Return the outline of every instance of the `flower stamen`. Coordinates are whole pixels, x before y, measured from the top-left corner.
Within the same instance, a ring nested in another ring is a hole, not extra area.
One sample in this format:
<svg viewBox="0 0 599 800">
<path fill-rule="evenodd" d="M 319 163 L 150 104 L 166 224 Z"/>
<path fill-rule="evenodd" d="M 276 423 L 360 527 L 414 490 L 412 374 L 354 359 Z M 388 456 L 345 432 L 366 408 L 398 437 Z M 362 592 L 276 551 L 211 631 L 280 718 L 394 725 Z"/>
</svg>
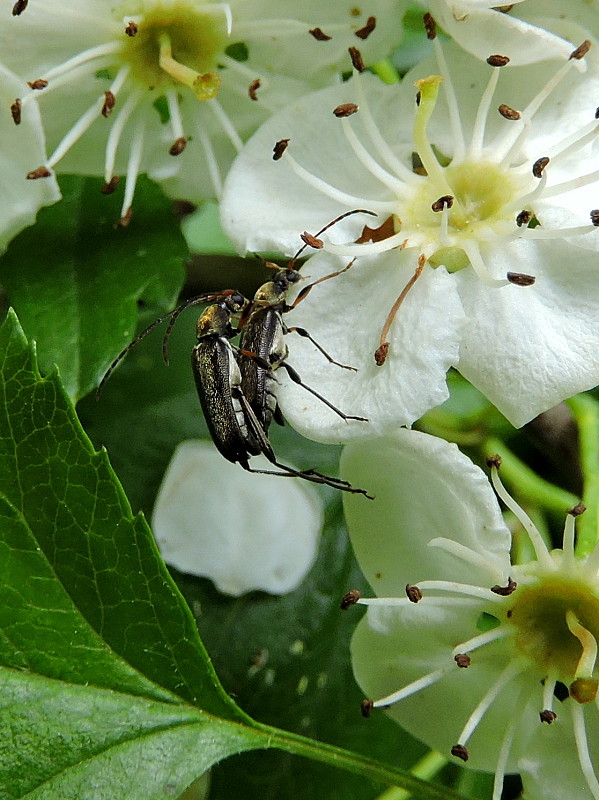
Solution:
<svg viewBox="0 0 599 800">
<path fill-rule="evenodd" d="M 493 67 L 489 80 L 480 100 L 472 134 L 468 156 L 474 160 L 481 157 L 487 121 L 490 105 L 498 83 L 500 69 L 497 67 L 504 66 L 506 62 L 489 64 Z"/>
<path fill-rule="evenodd" d="M 510 661 L 495 681 L 484 695 L 470 716 L 458 738 L 457 747 L 465 748 L 466 744 L 478 726 L 489 709 L 503 689 L 507 685 L 526 669 L 526 665 L 517 659 Z M 458 755 L 452 750 L 452 755 Z"/>
<path fill-rule="evenodd" d="M 521 113 L 521 119 L 515 122 L 516 127 L 506 136 L 503 131 L 496 142 L 498 150 L 498 158 L 504 167 L 509 164 L 521 139 L 527 132 L 532 122 L 532 118 L 541 106 L 572 68 L 580 68 L 579 60 L 570 58 L 548 81 L 545 85 L 529 103 Z"/>
<path fill-rule="evenodd" d="M 498 468 L 501 460 L 496 457 L 493 459 L 488 459 L 487 462 L 491 468 L 491 480 L 496 493 L 517 518 L 525 529 L 533 546 L 537 559 L 543 568 L 549 573 L 556 571 L 556 567 L 544 542 L 538 530 L 528 515 L 514 499 L 509 495 L 499 477 Z"/>
<path fill-rule="evenodd" d="M 572 703 L 570 707 L 578 757 L 582 772 L 587 783 L 589 789 L 595 800 L 599 800 L 599 785 L 589 753 L 584 716 L 583 707 L 576 703 Z"/>
<path fill-rule="evenodd" d="M 507 626 L 501 625 L 474 637 L 457 645 L 452 651 L 454 656 L 461 654 L 469 653 L 488 644 L 514 635 L 514 630 Z"/>
<path fill-rule="evenodd" d="M 413 275 L 408 281 L 393 305 L 386 319 L 381 332 L 379 346 L 375 352 L 374 357 L 377 366 L 382 366 L 386 359 L 389 348 L 389 344 L 387 337 L 392 323 L 400 307 L 410 290 L 416 282 L 423 270 L 426 262 L 425 256 L 421 254 L 418 259 L 418 263 L 415 271 Z"/>
<path fill-rule="evenodd" d="M 395 704 L 408 697 L 436 683 L 452 670 L 455 668 L 453 664 L 430 672 L 393 693 L 377 700 L 372 701 L 372 708 L 385 708 Z"/>
</svg>

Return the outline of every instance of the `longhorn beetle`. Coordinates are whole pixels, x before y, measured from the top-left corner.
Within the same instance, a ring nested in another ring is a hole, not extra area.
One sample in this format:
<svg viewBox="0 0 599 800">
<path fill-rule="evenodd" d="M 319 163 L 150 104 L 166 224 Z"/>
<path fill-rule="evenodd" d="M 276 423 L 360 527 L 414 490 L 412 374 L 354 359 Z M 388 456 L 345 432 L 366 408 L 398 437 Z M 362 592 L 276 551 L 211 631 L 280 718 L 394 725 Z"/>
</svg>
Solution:
<svg viewBox="0 0 599 800">
<path fill-rule="evenodd" d="M 267 434 L 272 412 L 270 416 L 261 408 L 259 418 L 245 395 L 239 363 L 255 363 L 268 387 L 273 379 L 272 370 L 283 364 L 288 349 L 283 345 L 283 352 L 273 347 L 273 340 L 268 326 L 269 358 L 276 349 L 277 360 L 265 360 L 258 354 L 235 347 L 230 341 L 239 331 L 231 325 L 231 317 L 242 312 L 249 302 L 239 293 L 233 290 L 225 290 L 221 292 L 204 294 L 191 299 L 156 320 L 137 336 L 113 361 L 98 387 L 97 397 L 112 372 L 128 351 L 166 319 L 170 319 L 163 341 L 163 358 L 168 364 L 168 341 L 177 318 L 184 309 L 196 304 L 212 302 L 199 318 L 197 325 L 197 343 L 192 351 L 192 367 L 199 397 L 209 430 L 216 447 L 224 457 L 251 472 L 279 475 L 283 477 L 298 477 L 313 482 L 329 485 L 340 490 L 368 495 L 365 490 L 353 488 L 348 482 L 324 474 L 312 469 L 299 471 L 277 461 Z M 250 456 L 262 454 L 282 472 L 252 469 L 249 464 Z M 277 303 L 276 329 L 282 334 L 286 329 L 279 314 L 287 308 L 284 298 Z M 361 419 L 344 415 L 316 392 L 302 383 L 305 387 L 344 418 Z M 293 274 L 298 281 L 299 275 L 296 271 L 288 269 L 281 272 Z M 261 397 L 261 401 L 266 403 L 268 399 L 266 391 Z M 312 284 L 303 290 L 302 297 L 312 288 Z M 295 371 L 291 370 L 291 374 L 301 383 Z M 256 309 L 260 311 L 259 300 L 255 299 Z"/>
</svg>

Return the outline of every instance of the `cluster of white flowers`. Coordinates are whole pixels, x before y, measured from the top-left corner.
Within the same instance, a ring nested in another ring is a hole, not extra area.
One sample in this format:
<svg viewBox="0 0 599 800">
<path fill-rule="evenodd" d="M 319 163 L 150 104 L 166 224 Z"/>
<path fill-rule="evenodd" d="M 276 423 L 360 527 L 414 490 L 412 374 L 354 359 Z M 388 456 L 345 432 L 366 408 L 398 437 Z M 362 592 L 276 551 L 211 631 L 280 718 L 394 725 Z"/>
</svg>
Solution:
<svg viewBox="0 0 599 800">
<path fill-rule="evenodd" d="M 399 82 L 383 83 L 381 62 L 400 44 L 407 0 L 304 2 L 253 0 L 126 0 L 115 5 L 99 0 L 20 2 L 0 27 L 0 96 L 6 110 L 0 121 L 5 201 L 0 212 L 0 250 L 48 204 L 60 198 L 55 172 L 103 176 L 106 195 L 125 177 L 119 225 L 129 225 L 138 175 L 146 172 L 171 197 L 193 201 L 220 199 L 223 228 L 239 251 L 297 252 L 301 232 L 327 229 L 322 238 L 303 237 L 317 251 L 302 270 L 313 280 L 341 271 L 299 303 L 293 317 L 339 361 L 357 370 L 334 368 L 309 337 L 289 337 L 290 358 L 306 383 L 336 406 L 367 417 L 368 423 L 343 420 L 286 375 L 278 375 L 280 404 L 289 423 L 312 439 L 346 444 L 342 477 L 376 496 L 372 503 L 354 494 L 343 498 L 357 559 L 378 597 L 367 600 L 350 591 L 343 603 L 369 606 L 352 641 L 355 676 L 369 697 L 364 713 L 380 707 L 427 744 L 496 775 L 492 800 L 499 800 L 506 772 L 520 771 L 528 798 L 599 800 L 598 731 L 599 550 L 579 559 L 574 545 L 576 506 L 567 517 L 562 550 L 549 552 L 531 521 L 505 492 L 493 468 L 494 489 L 525 526 L 537 557 L 531 565 L 510 564 L 510 536 L 485 476 L 451 445 L 405 429 L 448 397 L 447 369 L 459 369 L 516 427 L 577 392 L 599 385 L 599 45 L 599 0 L 524 0 L 498 7 L 488 0 L 422 0 L 424 57 Z M 257 578 L 234 542 L 230 570 L 214 552 L 199 571 L 235 595 L 257 587 L 280 593 L 296 585 L 312 562 L 321 512 L 302 490 L 298 500 L 318 520 L 309 526 L 301 559 L 283 576 L 274 556 Z M 169 541 L 169 530 L 180 526 L 160 504 L 156 517 L 164 550 L 184 570 L 181 540 Z"/>
</svg>

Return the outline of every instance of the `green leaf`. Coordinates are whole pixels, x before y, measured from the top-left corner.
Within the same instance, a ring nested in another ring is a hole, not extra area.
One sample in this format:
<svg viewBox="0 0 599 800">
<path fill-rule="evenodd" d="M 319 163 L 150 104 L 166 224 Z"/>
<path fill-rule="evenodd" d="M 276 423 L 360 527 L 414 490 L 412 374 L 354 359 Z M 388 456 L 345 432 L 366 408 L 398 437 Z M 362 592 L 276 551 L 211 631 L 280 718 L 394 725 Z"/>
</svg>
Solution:
<svg viewBox="0 0 599 800">
<path fill-rule="evenodd" d="M 0 800 L 25 797 L 29 800 L 119 800 L 163 800 L 168 797 L 176 798 L 196 779 L 220 759 L 238 752 L 265 745 L 264 735 L 249 728 L 221 721 L 189 706 L 168 704 L 90 686 L 80 686 L 7 669 L 0 668 Z"/>
<path fill-rule="evenodd" d="M 70 177 L 61 178 L 64 200 L 40 212 L 37 224 L 27 229 L 12 242 L 7 252 L 0 260 L 0 279 L 18 313 L 28 338 L 37 340 L 41 370 L 46 373 L 56 362 L 68 393 L 75 401 L 93 389 L 114 357 L 132 338 L 137 324 L 137 301 L 164 308 L 173 304 L 183 281 L 183 262 L 188 252 L 176 218 L 169 212 L 169 202 L 155 185 L 143 180 L 136 196 L 136 211 L 128 228 L 119 228 L 114 224 L 119 215 L 117 197 L 107 198 L 100 193 L 100 179 Z"/>
<path fill-rule="evenodd" d="M 172 693 L 223 715 L 244 718 L 220 688 L 198 636 L 195 623 L 160 559 L 150 531 L 142 516 L 134 517 L 104 453 L 96 453 L 84 434 L 55 374 L 41 380 L 26 340 L 12 313 L 0 330 L 0 518 L 0 645 L 3 664 L 54 677 L 165 699 Z"/>
</svg>

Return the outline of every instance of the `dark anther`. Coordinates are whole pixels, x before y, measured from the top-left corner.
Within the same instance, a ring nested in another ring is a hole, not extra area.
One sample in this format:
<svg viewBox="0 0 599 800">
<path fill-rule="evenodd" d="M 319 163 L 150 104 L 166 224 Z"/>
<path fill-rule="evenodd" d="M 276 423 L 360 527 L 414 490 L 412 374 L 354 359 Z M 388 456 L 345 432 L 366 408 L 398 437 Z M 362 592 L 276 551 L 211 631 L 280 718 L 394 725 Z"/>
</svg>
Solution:
<svg viewBox="0 0 599 800">
<path fill-rule="evenodd" d="M 501 455 L 495 454 L 490 456 L 486 459 L 486 465 L 490 468 L 494 467 L 498 469 L 500 468 L 502 461 Z"/>
<path fill-rule="evenodd" d="M 138 26 L 134 21 L 130 21 L 125 29 L 126 36 L 133 37 L 137 34 L 138 30 Z"/>
<path fill-rule="evenodd" d="M 595 209 L 590 212 L 590 217 L 591 221 L 594 226 L 599 226 L 599 209 Z"/>
<path fill-rule="evenodd" d="M 419 106 L 420 106 L 421 98 L 421 94 L 420 89 L 416 94 L 416 105 Z"/>
<path fill-rule="evenodd" d="M 120 181 L 120 177 L 117 175 L 113 175 L 110 180 L 103 185 L 101 189 L 101 193 L 107 195 L 112 194 L 116 189 Z"/>
<path fill-rule="evenodd" d="M 566 513 L 573 517 L 577 517 L 583 514 L 586 510 L 586 506 L 582 503 L 578 503 L 577 505 L 569 509 Z"/>
<path fill-rule="evenodd" d="M 564 702 L 570 695 L 568 688 L 563 682 L 557 681 L 555 685 L 553 694 L 560 702 Z"/>
<path fill-rule="evenodd" d="M 48 81 L 44 79 L 37 79 L 31 82 L 27 82 L 29 87 L 33 90 L 42 90 L 48 86 Z"/>
<path fill-rule="evenodd" d="M 521 118 L 521 113 L 517 110 L 512 108 L 505 104 L 501 104 L 497 107 L 499 112 L 505 119 L 514 121 Z"/>
<path fill-rule="evenodd" d="M 450 209 L 453 205 L 454 197 L 450 195 L 444 195 L 436 200 L 431 206 L 433 212 L 442 212 L 445 208 Z"/>
<path fill-rule="evenodd" d="M 423 596 L 421 590 L 415 585 L 407 584 L 405 588 L 406 595 L 411 603 L 417 603 L 421 600 Z"/>
<path fill-rule="evenodd" d="M 595 119 L 599 119 L 599 106 L 595 111 Z"/>
<path fill-rule="evenodd" d="M 50 177 L 52 173 L 46 166 L 42 165 L 36 169 L 29 172 L 25 177 L 29 180 L 34 180 L 42 178 Z"/>
<path fill-rule="evenodd" d="M 429 40 L 434 40 L 437 34 L 436 29 L 436 23 L 434 17 L 427 11 L 423 16 L 423 21 L 426 34 Z"/>
<path fill-rule="evenodd" d="M 305 231 L 299 236 L 306 245 L 315 249 L 322 249 L 324 245 L 324 242 L 316 237 Z"/>
<path fill-rule="evenodd" d="M 133 212 L 130 206 L 125 213 L 116 223 L 117 227 L 124 228 L 128 227 L 130 223 L 132 218 Z"/>
<path fill-rule="evenodd" d="M 466 747 L 460 744 L 455 744 L 451 749 L 451 754 L 465 762 L 467 762 L 469 758 L 469 753 Z"/>
<path fill-rule="evenodd" d="M 514 4 L 509 4 L 507 5 L 496 6 L 495 5 L 494 10 L 504 13 L 508 13 L 512 9 Z"/>
<path fill-rule="evenodd" d="M 541 178 L 544 170 L 548 164 L 550 160 L 548 157 L 540 157 L 533 165 L 532 170 L 532 174 L 537 178 Z"/>
<path fill-rule="evenodd" d="M 352 46 L 348 48 L 349 53 L 354 69 L 359 72 L 364 72 L 366 68 L 360 50 Z"/>
<path fill-rule="evenodd" d="M 506 275 L 507 280 L 514 285 L 525 287 L 530 286 L 534 284 L 536 280 L 534 276 L 529 275 L 522 273 L 508 272 Z"/>
<path fill-rule="evenodd" d="M 359 590 L 353 589 L 345 593 L 342 599 L 340 606 L 341 610 L 346 610 L 352 606 L 357 603 L 361 596 Z"/>
<path fill-rule="evenodd" d="M 273 149 L 273 160 L 277 161 L 281 159 L 284 153 L 288 146 L 289 141 L 288 137 L 287 139 L 282 139 L 277 142 L 276 143 Z"/>
<path fill-rule="evenodd" d="M 557 714 L 551 710 L 546 709 L 539 713 L 540 718 L 541 722 L 546 722 L 544 723 L 550 724 L 554 722 L 557 718 Z"/>
<path fill-rule="evenodd" d="M 584 40 L 582 44 L 573 51 L 570 56 L 570 59 L 574 59 L 579 60 L 583 58 L 589 50 L 591 46 L 590 40 Z"/>
<path fill-rule="evenodd" d="M 17 0 L 14 5 L 12 11 L 12 16 L 18 16 L 26 9 L 28 4 L 28 0 Z"/>
<path fill-rule="evenodd" d="M 374 706 L 374 701 L 366 699 L 361 702 L 361 712 L 363 717 L 367 718 L 371 716 L 371 713 Z"/>
<path fill-rule="evenodd" d="M 505 586 L 496 585 L 491 587 L 491 591 L 496 594 L 500 596 L 509 596 L 515 591 L 517 587 L 517 583 L 510 578 L 512 577 L 508 577 L 507 585 Z"/>
<path fill-rule="evenodd" d="M 13 120 L 16 125 L 19 125 L 21 121 L 21 116 L 22 102 L 18 97 L 11 106 L 11 113 Z"/>
<path fill-rule="evenodd" d="M 310 29 L 309 32 L 317 41 L 329 41 L 332 37 L 324 33 L 321 28 L 317 27 L 316 28 Z"/>
<path fill-rule="evenodd" d="M 385 362 L 388 354 L 389 348 L 389 343 L 385 342 L 377 348 L 374 354 L 375 363 L 379 366 L 382 366 Z"/>
<path fill-rule="evenodd" d="M 488 64 L 493 67 L 502 67 L 507 65 L 510 61 L 509 57 L 503 55 L 497 54 L 493 54 L 495 55 L 490 55 L 487 59 Z"/>
<path fill-rule="evenodd" d="M 256 101 L 258 100 L 257 94 L 257 90 L 261 87 L 261 79 L 256 79 L 248 86 L 248 94 L 251 100 Z"/>
<path fill-rule="evenodd" d="M 516 217 L 516 223 L 518 227 L 521 227 L 528 224 L 532 217 L 532 213 L 527 210 L 522 210 Z"/>
<path fill-rule="evenodd" d="M 181 154 L 185 149 L 187 145 L 187 139 L 184 137 L 178 137 L 169 149 L 169 154 L 173 156 L 177 156 Z"/>
<path fill-rule="evenodd" d="M 375 29 L 376 25 L 376 18 L 373 16 L 369 16 L 366 23 L 361 29 L 355 31 L 355 35 L 362 40 L 366 40 L 369 36 Z"/>
<path fill-rule="evenodd" d="M 342 118 L 351 116 L 358 111 L 358 106 L 354 103 L 346 103 L 338 106 L 333 110 L 333 114 L 338 118 Z"/>
<path fill-rule="evenodd" d="M 115 105 L 116 100 L 114 94 L 110 91 L 105 91 L 105 98 L 103 106 L 101 112 L 105 118 L 109 116 L 113 109 Z"/>
<path fill-rule="evenodd" d="M 471 659 L 469 655 L 465 654 L 458 654 L 453 658 L 459 668 L 465 668 L 469 667 L 471 663 Z"/>
</svg>

